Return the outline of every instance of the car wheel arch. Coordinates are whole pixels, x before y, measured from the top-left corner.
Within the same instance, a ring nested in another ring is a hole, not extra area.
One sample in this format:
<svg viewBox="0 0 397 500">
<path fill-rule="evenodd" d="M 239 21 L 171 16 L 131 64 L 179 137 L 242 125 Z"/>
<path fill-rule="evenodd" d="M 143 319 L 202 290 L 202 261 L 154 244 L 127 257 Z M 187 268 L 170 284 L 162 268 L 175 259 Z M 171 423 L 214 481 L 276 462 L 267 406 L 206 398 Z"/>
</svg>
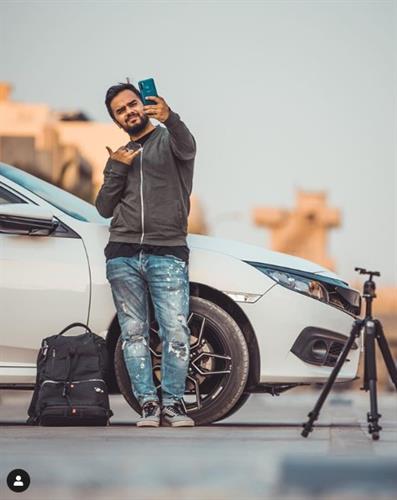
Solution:
<svg viewBox="0 0 397 500">
<path fill-rule="evenodd" d="M 260 358 L 258 342 L 253 328 L 249 320 L 244 312 L 238 305 L 238 304 L 225 294 L 218 290 L 203 284 L 192 282 L 190 284 L 190 293 L 191 295 L 200 297 L 216 304 L 232 317 L 242 331 L 246 341 L 249 353 L 249 373 L 247 383 L 247 390 L 258 385 L 260 380 Z"/>
</svg>

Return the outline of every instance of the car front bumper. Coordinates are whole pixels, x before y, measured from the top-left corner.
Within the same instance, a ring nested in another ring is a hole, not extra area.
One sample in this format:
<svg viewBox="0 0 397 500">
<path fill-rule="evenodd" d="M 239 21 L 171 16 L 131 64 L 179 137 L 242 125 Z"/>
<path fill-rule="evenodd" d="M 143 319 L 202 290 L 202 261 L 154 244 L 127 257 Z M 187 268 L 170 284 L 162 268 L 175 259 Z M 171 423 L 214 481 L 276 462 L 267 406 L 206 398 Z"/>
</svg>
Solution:
<svg viewBox="0 0 397 500">
<path fill-rule="evenodd" d="M 260 360 L 260 383 L 313 383 L 326 381 L 332 371 L 333 366 L 322 366 L 304 361 L 290 350 L 303 330 L 310 327 L 314 330 L 322 331 L 326 330 L 344 336 L 346 341 L 349 336 L 355 317 L 335 307 L 293 291 L 276 284 L 254 303 L 238 303 L 247 316 L 256 334 L 259 348 Z M 354 379 L 357 373 L 360 356 L 360 349 L 351 349 L 336 380 L 340 382 Z M 356 345 L 361 343 L 356 339 Z"/>
</svg>

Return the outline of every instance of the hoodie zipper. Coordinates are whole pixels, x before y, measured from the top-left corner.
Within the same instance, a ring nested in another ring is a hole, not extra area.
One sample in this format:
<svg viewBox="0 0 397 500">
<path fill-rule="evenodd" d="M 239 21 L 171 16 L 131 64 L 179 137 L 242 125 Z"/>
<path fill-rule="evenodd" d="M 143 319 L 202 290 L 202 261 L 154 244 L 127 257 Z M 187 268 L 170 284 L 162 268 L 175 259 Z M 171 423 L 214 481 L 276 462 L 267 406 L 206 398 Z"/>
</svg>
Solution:
<svg viewBox="0 0 397 500">
<path fill-rule="evenodd" d="M 143 147 L 142 145 L 142 150 L 140 156 L 140 171 L 141 175 L 140 184 L 141 206 L 141 218 L 142 232 L 140 244 L 142 244 L 144 236 L 144 212 L 143 191 Z"/>
</svg>

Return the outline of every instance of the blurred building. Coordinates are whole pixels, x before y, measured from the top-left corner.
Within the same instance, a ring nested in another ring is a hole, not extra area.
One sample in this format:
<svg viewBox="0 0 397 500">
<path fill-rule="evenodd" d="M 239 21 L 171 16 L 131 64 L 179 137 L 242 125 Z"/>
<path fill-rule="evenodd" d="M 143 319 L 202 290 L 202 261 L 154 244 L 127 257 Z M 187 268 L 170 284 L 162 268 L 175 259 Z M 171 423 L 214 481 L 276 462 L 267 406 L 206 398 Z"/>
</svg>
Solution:
<svg viewBox="0 0 397 500">
<path fill-rule="evenodd" d="M 0 160 L 22 169 L 78 195 L 86 200 L 90 200 L 92 196 L 92 185 L 93 169 L 91 164 L 77 145 L 71 142 L 63 141 L 58 127 L 62 122 L 62 115 L 51 110 L 48 105 L 17 102 L 11 100 L 11 86 L 7 83 L 0 83 Z"/>
<path fill-rule="evenodd" d="M 335 269 L 335 263 L 327 252 L 327 243 L 329 230 L 340 226 L 341 220 L 340 209 L 332 208 L 327 205 L 327 194 L 323 192 L 317 192 L 297 191 L 296 207 L 292 210 L 269 207 L 260 207 L 254 208 L 252 215 L 255 225 L 271 229 L 271 249 L 277 251 L 298 256 L 310 260 L 330 269 Z"/>
</svg>

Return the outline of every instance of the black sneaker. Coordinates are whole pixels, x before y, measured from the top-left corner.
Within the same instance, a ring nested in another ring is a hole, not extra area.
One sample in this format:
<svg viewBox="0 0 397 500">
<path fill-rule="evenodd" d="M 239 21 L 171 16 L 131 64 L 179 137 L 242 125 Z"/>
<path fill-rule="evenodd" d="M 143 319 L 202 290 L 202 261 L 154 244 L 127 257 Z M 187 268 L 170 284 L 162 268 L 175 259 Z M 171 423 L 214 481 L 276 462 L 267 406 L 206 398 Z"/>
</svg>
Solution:
<svg viewBox="0 0 397 500">
<path fill-rule="evenodd" d="M 176 402 L 171 405 L 167 405 L 162 408 L 162 424 L 166 426 L 178 427 L 187 426 L 195 426 L 193 419 L 187 416 L 186 412 L 181 402 Z"/>
<path fill-rule="evenodd" d="M 139 427 L 145 427 L 143 426 L 152 427 L 159 427 L 160 423 L 160 406 L 158 401 L 149 401 L 144 403 L 142 407 L 142 417 L 137 421 L 136 425 Z"/>
</svg>

